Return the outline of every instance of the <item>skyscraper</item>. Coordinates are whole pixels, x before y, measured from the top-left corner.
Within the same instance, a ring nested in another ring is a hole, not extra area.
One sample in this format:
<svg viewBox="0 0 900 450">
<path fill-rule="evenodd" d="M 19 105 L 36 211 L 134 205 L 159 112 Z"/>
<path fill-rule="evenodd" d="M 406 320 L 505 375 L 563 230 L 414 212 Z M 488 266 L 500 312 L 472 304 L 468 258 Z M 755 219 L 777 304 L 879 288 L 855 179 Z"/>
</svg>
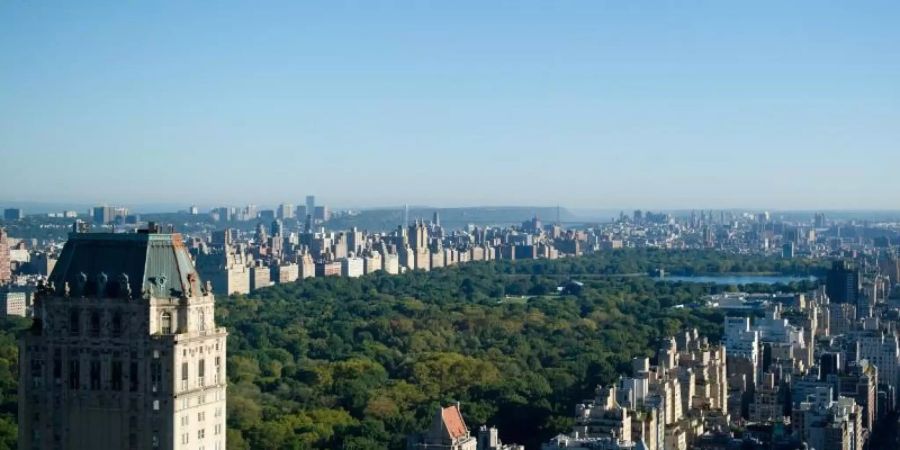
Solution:
<svg viewBox="0 0 900 450">
<path fill-rule="evenodd" d="M 24 213 L 22 209 L 18 208 L 8 208 L 4 210 L 4 220 L 11 221 L 15 221 L 20 220 L 24 218 Z"/>
<path fill-rule="evenodd" d="M 283 203 L 278 206 L 276 217 L 281 220 L 284 220 L 294 218 L 295 210 L 293 204 L 287 203 Z"/>
<path fill-rule="evenodd" d="M 150 230 L 128 234 L 96 233 L 72 233 L 48 282 L 36 295 L 34 328 L 20 341 L 20 364 L 28 369 L 19 372 L 19 447 L 30 449 L 226 449 L 226 331 L 214 324 L 214 296 L 201 281 L 179 234 L 160 234 L 152 225 Z"/>
<path fill-rule="evenodd" d="M 311 215 L 314 214 L 315 210 L 316 203 L 315 200 L 315 196 L 311 195 L 307 195 L 309 196 L 306 196 L 306 208 L 307 214 Z"/>
<path fill-rule="evenodd" d="M 4 229 L 0 228 L 0 285 L 1 285 L 11 282 L 11 272 L 10 251 L 8 237 Z"/>
<path fill-rule="evenodd" d="M 835 261 L 826 276 L 826 293 L 832 303 L 847 303 L 855 305 L 858 303 L 860 292 L 860 285 L 859 270 L 855 268 L 851 268 L 845 261 Z"/>
<path fill-rule="evenodd" d="M 123 207 L 113 207 L 104 205 L 95 207 L 92 210 L 92 217 L 95 225 L 105 225 L 111 223 L 120 217 L 123 218 L 128 215 L 128 209 Z"/>
</svg>

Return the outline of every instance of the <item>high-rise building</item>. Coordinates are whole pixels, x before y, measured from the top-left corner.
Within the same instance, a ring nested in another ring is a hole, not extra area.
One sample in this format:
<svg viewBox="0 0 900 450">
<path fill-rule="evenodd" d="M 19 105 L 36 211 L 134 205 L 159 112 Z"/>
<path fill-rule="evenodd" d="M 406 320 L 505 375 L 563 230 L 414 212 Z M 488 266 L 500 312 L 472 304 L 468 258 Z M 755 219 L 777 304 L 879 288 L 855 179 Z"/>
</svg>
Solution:
<svg viewBox="0 0 900 450">
<path fill-rule="evenodd" d="M 313 215 L 315 212 L 316 203 L 314 195 L 308 195 L 305 200 L 306 206 L 306 213 L 309 215 Z"/>
<path fill-rule="evenodd" d="M 299 223 L 303 224 L 304 223 L 305 223 L 306 218 L 309 213 L 306 206 L 304 205 L 298 205 L 296 208 L 295 213 L 295 217 Z"/>
<path fill-rule="evenodd" d="M 19 372 L 19 447 L 30 449 L 226 449 L 226 331 L 214 323 L 214 298 L 209 288 L 202 283 L 179 234 L 161 234 L 152 229 L 145 232 L 125 234 L 99 233 L 72 233 L 62 251 L 60 261 L 49 278 L 49 283 L 35 295 L 35 315 L 41 318 L 20 341 L 20 364 L 28 369 Z"/>
<path fill-rule="evenodd" d="M 92 217 L 95 225 L 105 225 L 113 222 L 120 218 L 124 219 L 128 214 L 128 209 L 123 207 L 117 207 L 102 205 L 104 206 L 97 206 L 92 209 Z"/>
<path fill-rule="evenodd" d="M 14 316 L 25 317 L 27 313 L 26 294 L 25 292 L 0 292 L 0 316 Z"/>
<path fill-rule="evenodd" d="M 826 221 L 824 213 L 816 213 L 814 217 L 814 227 L 817 228 L 822 228 L 826 227 Z"/>
<path fill-rule="evenodd" d="M 4 220 L 11 221 L 15 221 L 20 220 L 24 218 L 24 213 L 22 209 L 18 208 L 8 208 L 4 210 Z"/>
<path fill-rule="evenodd" d="M 782 245 L 782 258 L 789 259 L 790 259 L 794 258 L 795 254 L 794 244 L 793 242 L 789 242 Z"/>
<path fill-rule="evenodd" d="M 325 222 L 330 220 L 330 212 L 328 207 L 323 205 L 324 206 L 315 206 L 314 212 L 313 219 L 320 222 Z"/>
<path fill-rule="evenodd" d="M 278 206 L 276 217 L 281 220 L 291 219 L 294 218 L 295 209 L 293 204 L 287 203 L 283 203 Z"/>
<path fill-rule="evenodd" d="M 233 220 L 233 208 L 229 207 L 218 207 L 220 208 L 215 208 L 209 213 L 213 216 L 214 220 L 218 220 L 228 222 Z"/>
<path fill-rule="evenodd" d="M 860 294 L 860 281 L 859 270 L 856 268 L 852 268 L 844 261 L 835 261 L 826 276 L 826 291 L 831 303 L 846 303 L 855 305 L 858 303 Z"/>
<path fill-rule="evenodd" d="M 0 285 L 8 283 L 11 281 L 11 271 L 10 250 L 8 238 L 6 231 L 0 227 Z"/>
</svg>

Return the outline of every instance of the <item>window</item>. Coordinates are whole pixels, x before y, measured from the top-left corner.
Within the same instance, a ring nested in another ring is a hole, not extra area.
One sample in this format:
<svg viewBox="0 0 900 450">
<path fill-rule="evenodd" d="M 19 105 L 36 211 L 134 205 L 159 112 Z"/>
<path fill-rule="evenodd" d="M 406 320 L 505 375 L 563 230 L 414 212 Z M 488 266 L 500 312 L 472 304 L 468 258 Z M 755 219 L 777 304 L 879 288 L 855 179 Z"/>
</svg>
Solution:
<svg viewBox="0 0 900 450">
<path fill-rule="evenodd" d="M 122 362 L 118 360 L 113 360 L 111 367 L 111 384 L 112 390 L 118 391 L 122 390 L 123 382 L 123 377 Z"/>
<path fill-rule="evenodd" d="M 172 315 L 168 312 L 162 312 L 160 319 L 160 334 L 172 334 Z"/>
<path fill-rule="evenodd" d="M 153 400 L 153 409 L 154 411 L 158 411 L 159 409 L 159 400 Z"/>
<path fill-rule="evenodd" d="M 189 437 L 188 433 L 184 433 L 182 436 L 182 444 L 187 444 L 189 441 Z"/>
<path fill-rule="evenodd" d="M 198 439 L 204 439 L 205 435 L 205 431 L 204 429 L 200 429 L 199 431 L 198 429 Z"/>
<path fill-rule="evenodd" d="M 70 312 L 69 321 L 69 329 L 71 335 L 78 335 L 80 332 L 80 312 L 76 309 L 73 308 Z"/>
<path fill-rule="evenodd" d="M 101 320 L 100 313 L 96 311 L 92 311 L 90 318 L 90 335 L 93 337 L 97 337 L 100 335 L 101 325 Z"/>
<path fill-rule="evenodd" d="M 79 389 L 80 379 L 80 364 L 78 360 L 69 360 L 69 388 L 73 390 Z"/>
<path fill-rule="evenodd" d="M 121 312 L 116 311 L 113 315 L 112 322 L 112 335 L 115 337 L 120 337 L 122 333 L 122 316 Z"/>
<path fill-rule="evenodd" d="M 152 388 L 155 393 L 162 379 L 162 368 L 161 361 L 157 360 L 154 360 L 151 365 L 151 376 Z"/>
<path fill-rule="evenodd" d="M 135 360 L 130 362 L 129 379 L 129 391 L 134 392 L 138 390 L 139 384 L 138 364 Z"/>
<path fill-rule="evenodd" d="M 39 360 L 31 360 L 31 367 L 32 387 L 37 388 L 42 387 L 43 381 L 43 361 Z"/>
<path fill-rule="evenodd" d="M 205 359 L 200 359 L 198 362 L 198 374 L 199 382 L 200 386 L 204 386 L 205 366 Z"/>
<path fill-rule="evenodd" d="M 205 420 L 205 412 L 198 412 L 198 422 L 201 422 Z"/>
<path fill-rule="evenodd" d="M 62 373 L 61 352 L 58 348 L 54 351 L 53 364 L 53 369 L 52 367 L 53 373 L 54 383 L 59 384 L 61 383 Z"/>
<path fill-rule="evenodd" d="M 92 360 L 90 363 L 90 388 L 93 390 L 99 390 L 101 387 L 101 365 L 99 360 Z"/>
<path fill-rule="evenodd" d="M 198 315 L 199 329 L 200 331 L 204 331 L 206 328 L 206 318 L 204 309 L 200 308 Z"/>
</svg>

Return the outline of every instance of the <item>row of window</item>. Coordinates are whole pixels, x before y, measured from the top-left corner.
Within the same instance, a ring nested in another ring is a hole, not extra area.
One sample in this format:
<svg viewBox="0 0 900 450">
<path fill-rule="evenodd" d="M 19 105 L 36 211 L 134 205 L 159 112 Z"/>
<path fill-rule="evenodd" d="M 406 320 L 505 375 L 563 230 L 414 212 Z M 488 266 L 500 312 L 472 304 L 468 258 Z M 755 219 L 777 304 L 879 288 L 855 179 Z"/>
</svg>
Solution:
<svg viewBox="0 0 900 450">
<path fill-rule="evenodd" d="M 175 329 L 172 312 L 167 311 L 160 312 L 159 329 L 159 334 L 172 334 Z M 204 331 L 206 328 L 206 312 L 203 308 L 196 310 L 197 314 L 197 324 L 200 331 Z"/>
<path fill-rule="evenodd" d="M 197 361 L 197 370 L 196 374 L 199 387 L 205 386 L 206 368 L 206 359 L 202 358 Z M 190 364 L 187 362 L 183 362 L 181 366 L 181 379 L 182 389 L 188 389 L 188 381 L 190 377 Z M 217 356 L 215 358 L 215 378 L 214 382 L 218 382 L 221 371 L 221 357 Z"/>
<path fill-rule="evenodd" d="M 97 310 L 93 310 L 88 313 L 87 334 L 92 337 L 100 337 L 102 332 L 102 312 Z M 82 311 L 77 308 L 72 308 L 69 313 L 69 335 L 76 336 L 83 334 L 83 326 Z M 165 311 L 160 313 L 158 333 L 162 334 L 172 334 L 176 329 L 174 322 L 172 312 Z M 112 315 L 110 322 L 110 334 L 114 337 L 120 337 L 123 332 L 123 317 L 121 312 L 115 310 Z M 200 331 L 204 331 L 206 327 L 206 315 L 203 309 L 197 310 L 198 327 Z"/>
<path fill-rule="evenodd" d="M 125 373 L 125 363 L 120 360 L 112 360 L 105 369 L 101 361 L 95 359 L 88 362 L 87 367 L 88 381 L 87 385 L 82 386 L 82 361 L 78 359 L 69 359 L 67 366 L 66 377 L 68 389 L 78 390 L 84 387 L 91 390 L 103 390 L 124 391 L 126 381 L 130 392 L 137 392 L 140 388 L 139 366 L 137 361 L 131 361 L 128 365 L 128 375 L 126 380 Z M 42 387 L 44 378 L 44 360 L 31 360 L 31 375 L 33 387 Z M 63 361 L 59 358 L 54 358 L 52 364 L 52 378 L 56 384 L 61 384 L 63 379 Z M 154 387 L 158 386 L 162 379 L 162 367 L 160 361 L 152 361 L 151 366 L 151 382 Z M 103 385 L 104 377 L 108 384 Z M 102 376 L 107 371 L 107 377 Z"/>
<path fill-rule="evenodd" d="M 89 336 L 94 337 L 99 337 L 102 332 L 102 312 L 97 310 L 93 310 L 88 313 L 88 322 L 87 331 Z M 82 310 L 74 308 L 69 311 L 69 335 L 76 336 L 82 334 Z M 110 334 L 114 337 L 120 337 L 123 332 L 123 317 L 121 312 L 115 311 L 112 315 L 110 322 Z"/>
<path fill-rule="evenodd" d="M 181 441 L 182 444 L 188 444 L 190 441 L 190 433 L 183 433 Z M 203 440 L 206 436 L 205 429 L 201 429 L 197 431 L 197 440 Z M 216 424 L 214 428 L 214 435 L 220 435 L 222 429 L 220 424 Z"/>
</svg>

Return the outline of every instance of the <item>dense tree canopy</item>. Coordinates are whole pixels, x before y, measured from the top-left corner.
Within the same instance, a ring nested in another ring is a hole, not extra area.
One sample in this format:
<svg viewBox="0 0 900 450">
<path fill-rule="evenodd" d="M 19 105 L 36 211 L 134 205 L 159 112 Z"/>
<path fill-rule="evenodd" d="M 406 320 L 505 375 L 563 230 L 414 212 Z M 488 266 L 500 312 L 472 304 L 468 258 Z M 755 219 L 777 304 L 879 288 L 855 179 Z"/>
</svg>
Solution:
<svg viewBox="0 0 900 450">
<path fill-rule="evenodd" d="M 12 317 L 0 317 L 0 450 L 17 449 L 17 427 L 18 401 L 18 354 L 17 335 L 31 325 L 29 320 Z"/>
<path fill-rule="evenodd" d="M 377 274 L 358 279 L 318 278 L 261 290 L 251 295 L 221 299 L 217 306 L 220 323 L 229 328 L 229 448 L 238 449 L 346 448 L 350 449 L 403 448 L 405 435 L 425 428 L 438 404 L 460 400 L 470 428 L 485 423 L 499 426 L 504 440 L 534 445 L 571 425 L 574 403 L 591 396 L 596 384 L 613 382 L 620 373 L 628 373 L 632 356 L 651 356 L 658 340 L 685 327 L 696 327 L 715 338 L 721 333 L 722 316 L 715 310 L 671 308 L 723 288 L 693 283 L 662 283 L 645 276 L 614 276 L 618 274 L 642 274 L 659 267 L 680 274 L 734 272 L 817 273 L 821 266 L 809 262 L 696 251 L 623 250 L 595 256 L 559 260 L 474 263 L 434 271 L 392 276 Z M 584 283 L 580 289 L 558 296 L 556 286 L 573 278 Z M 755 286 L 760 289 L 789 289 L 785 286 Z"/>
</svg>

